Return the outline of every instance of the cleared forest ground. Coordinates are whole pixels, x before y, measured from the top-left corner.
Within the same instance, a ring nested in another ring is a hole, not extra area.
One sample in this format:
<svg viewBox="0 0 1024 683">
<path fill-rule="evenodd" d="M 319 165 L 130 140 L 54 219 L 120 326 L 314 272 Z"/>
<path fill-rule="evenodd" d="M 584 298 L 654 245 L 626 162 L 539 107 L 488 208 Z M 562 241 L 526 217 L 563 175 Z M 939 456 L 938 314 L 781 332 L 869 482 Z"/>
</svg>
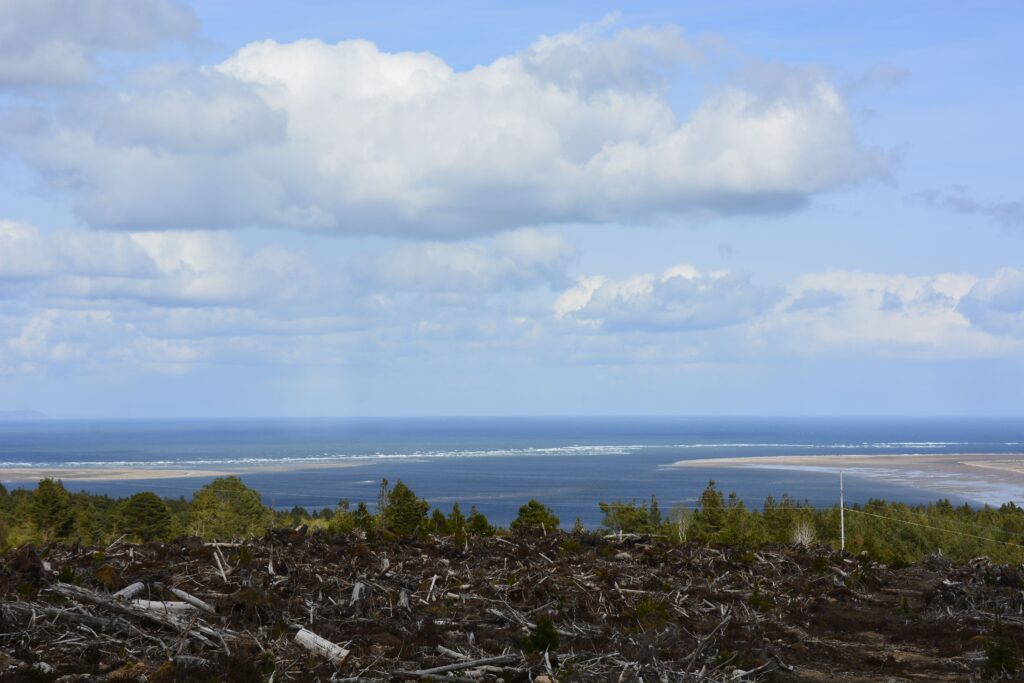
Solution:
<svg viewBox="0 0 1024 683">
<path fill-rule="evenodd" d="M 474 538 L 459 546 L 449 538 L 399 539 L 369 543 L 355 536 L 332 537 L 299 529 L 276 531 L 259 540 L 219 545 L 192 539 L 142 545 L 25 547 L 7 553 L 0 565 L 0 681 L 276 681 L 343 680 L 587 681 L 947 681 L 1012 680 L 1024 631 L 1024 569 L 980 559 L 956 567 L 940 556 L 900 569 L 822 548 L 772 547 L 760 550 L 670 544 L 647 537 L 557 533 Z"/>
</svg>

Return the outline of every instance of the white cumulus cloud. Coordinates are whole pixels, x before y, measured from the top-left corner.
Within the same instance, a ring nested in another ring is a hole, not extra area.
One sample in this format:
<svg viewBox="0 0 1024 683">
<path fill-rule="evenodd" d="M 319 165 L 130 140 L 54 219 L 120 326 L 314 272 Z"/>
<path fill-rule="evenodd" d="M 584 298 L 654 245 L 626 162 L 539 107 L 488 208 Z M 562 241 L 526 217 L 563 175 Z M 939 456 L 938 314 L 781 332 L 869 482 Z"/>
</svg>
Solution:
<svg viewBox="0 0 1024 683">
<path fill-rule="evenodd" d="M 564 282 L 568 265 L 576 256 L 576 249 L 559 234 L 530 229 L 523 229 L 502 234 L 484 243 L 418 243 L 402 245 L 373 258 L 359 260 L 353 264 L 357 277 L 371 286 L 400 291 L 460 291 L 474 293 L 505 289 L 532 288 L 544 283 L 558 285 Z"/>
<path fill-rule="evenodd" d="M 555 318 L 575 320 L 589 327 L 617 331 L 625 330 L 670 331 L 712 329 L 741 323 L 768 310 L 780 294 L 776 289 L 753 285 L 747 276 L 722 272 L 703 275 L 689 264 L 682 264 L 667 270 L 659 276 L 645 274 L 619 280 L 596 277 L 582 277 L 574 287 L 561 294 L 554 304 Z"/>
<path fill-rule="evenodd" d="M 61 85 L 86 82 L 94 76 L 96 53 L 105 50 L 139 51 L 153 48 L 164 40 L 187 38 L 197 31 L 198 23 L 193 12 L 182 3 L 172 0 L 0 0 L 0 85 Z"/>
<path fill-rule="evenodd" d="M 957 309 L 974 325 L 991 333 L 1024 337 L 1024 271 L 1013 268 L 1002 268 L 993 277 L 978 281 L 960 301 Z"/>
<path fill-rule="evenodd" d="M 426 238 L 450 238 L 560 222 L 599 222 L 693 212 L 707 214 L 792 210 L 819 193 L 886 174 L 886 157 L 859 144 L 853 118 L 841 92 L 820 71 L 777 65 L 741 82 L 703 83 L 682 66 L 708 56 L 672 27 L 613 31 L 593 29 L 544 38 L 522 51 L 461 72 L 430 52 L 386 52 L 364 39 L 328 44 L 315 40 L 252 42 L 222 63 L 188 73 L 152 72 L 74 101 L 67 114 L 39 114 L 47 123 L 12 129 L 6 141 L 44 175 L 77 192 L 79 214 L 94 226 L 132 230 L 265 226 L 355 234 L 379 233 Z M 675 111 L 668 100 L 669 83 L 706 93 L 691 112 Z"/>
</svg>

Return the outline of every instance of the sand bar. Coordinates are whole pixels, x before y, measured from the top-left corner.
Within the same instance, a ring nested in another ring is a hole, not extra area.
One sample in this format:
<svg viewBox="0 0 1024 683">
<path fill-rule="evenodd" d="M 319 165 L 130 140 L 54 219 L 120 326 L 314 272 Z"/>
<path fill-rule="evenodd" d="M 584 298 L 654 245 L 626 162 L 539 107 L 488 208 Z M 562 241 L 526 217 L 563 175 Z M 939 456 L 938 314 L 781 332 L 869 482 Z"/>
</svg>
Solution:
<svg viewBox="0 0 1024 683">
<path fill-rule="evenodd" d="M 68 480 L 97 480 L 120 481 L 150 479 L 226 476 L 227 472 L 185 469 L 79 467 L 53 467 L 47 468 L 18 467 L 0 469 L 0 481 L 35 481 L 45 478 Z"/>
<path fill-rule="evenodd" d="M 174 468 L 118 467 L 14 467 L 0 468 L 0 481 L 19 482 L 37 481 L 44 478 L 49 478 L 73 481 L 121 481 L 178 478 L 210 478 L 252 473 L 283 472 L 293 471 L 355 467 L 366 463 L 358 462 L 329 462 L 311 463 L 307 462 L 299 464 L 294 463 L 236 467 L 214 470 Z"/>
<path fill-rule="evenodd" d="M 760 456 L 714 458 L 678 461 L 669 466 L 681 468 L 763 468 L 826 472 L 843 471 L 846 475 L 877 480 L 932 491 L 944 495 L 954 495 L 995 505 L 1011 501 L 1019 503 L 1024 499 L 1024 453 L 999 454 L 945 454 L 903 455 L 881 454 Z"/>
</svg>

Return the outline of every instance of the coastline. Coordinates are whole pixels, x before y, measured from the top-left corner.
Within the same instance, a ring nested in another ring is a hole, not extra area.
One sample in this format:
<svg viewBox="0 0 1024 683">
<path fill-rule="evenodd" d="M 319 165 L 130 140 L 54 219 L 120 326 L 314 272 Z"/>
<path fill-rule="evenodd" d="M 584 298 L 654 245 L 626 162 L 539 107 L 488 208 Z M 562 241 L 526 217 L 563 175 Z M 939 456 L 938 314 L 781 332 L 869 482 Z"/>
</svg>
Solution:
<svg viewBox="0 0 1024 683">
<path fill-rule="evenodd" d="M 32 482 L 47 478 L 64 480 L 87 481 L 99 480 L 106 481 L 123 481 L 153 479 L 209 477 L 227 476 L 230 472 L 184 469 L 77 467 L 72 468 L 54 467 L 18 467 L 0 469 L 0 481 L 9 482 Z"/>
<path fill-rule="evenodd" d="M 245 467 L 235 467 L 216 470 L 132 467 L 14 467 L 0 468 L 0 481 L 16 483 L 33 482 L 46 478 L 50 478 L 71 481 L 123 481 L 176 478 L 208 478 L 258 473 L 285 472 L 307 470 L 358 467 L 363 463 L 310 463 L 291 465 L 276 465 Z"/>
<path fill-rule="evenodd" d="M 665 467 L 674 468 L 741 468 L 786 469 L 808 472 L 831 473 L 837 474 L 841 471 L 847 476 L 899 484 L 946 495 L 962 496 L 985 504 L 998 505 L 1011 501 L 1020 504 L 1024 499 L 1024 453 L 986 453 L 982 454 L 874 454 L 755 456 L 712 458 L 677 461 Z"/>
</svg>

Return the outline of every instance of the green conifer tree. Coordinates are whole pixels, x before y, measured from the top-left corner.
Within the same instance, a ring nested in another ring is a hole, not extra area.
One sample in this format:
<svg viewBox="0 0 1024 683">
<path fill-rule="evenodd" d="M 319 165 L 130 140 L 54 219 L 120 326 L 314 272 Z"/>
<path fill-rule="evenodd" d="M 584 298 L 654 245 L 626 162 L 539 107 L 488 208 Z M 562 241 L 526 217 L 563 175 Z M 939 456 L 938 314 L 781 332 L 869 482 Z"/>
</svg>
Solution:
<svg viewBox="0 0 1024 683">
<path fill-rule="evenodd" d="M 40 480 L 32 496 L 30 510 L 33 523 L 41 535 L 44 542 L 53 539 L 66 538 L 73 528 L 74 520 L 74 513 L 72 509 L 70 495 L 63 486 L 62 481 L 46 478 Z"/>
<path fill-rule="evenodd" d="M 558 529 L 560 521 L 549 508 L 532 497 L 528 502 L 520 507 L 517 517 L 510 525 L 513 530 L 528 529 L 543 529 L 547 531 L 552 531 Z"/>
<path fill-rule="evenodd" d="M 423 525 L 427 518 L 427 513 L 430 507 L 428 502 L 417 497 L 413 491 L 399 479 L 393 488 L 386 494 L 386 503 L 381 515 L 382 524 L 387 529 L 397 534 L 410 535 L 415 534 Z"/>
<path fill-rule="evenodd" d="M 273 516 L 270 510 L 264 506 L 259 493 L 245 485 L 238 477 L 220 477 L 198 491 L 192 499 L 190 514 L 193 531 L 204 538 L 225 538 L 246 537 L 261 534 L 268 528 L 271 523 Z"/>
<path fill-rule="evenodd" d="M 143 541 L 149 541 L 167 538 L 171 528 L 172 521 L 171 516 L 164 501 L 154 493 L 146 491 L 134 494 L 123 505 L 121 529 L 130 535 Z"/>
</svg>

